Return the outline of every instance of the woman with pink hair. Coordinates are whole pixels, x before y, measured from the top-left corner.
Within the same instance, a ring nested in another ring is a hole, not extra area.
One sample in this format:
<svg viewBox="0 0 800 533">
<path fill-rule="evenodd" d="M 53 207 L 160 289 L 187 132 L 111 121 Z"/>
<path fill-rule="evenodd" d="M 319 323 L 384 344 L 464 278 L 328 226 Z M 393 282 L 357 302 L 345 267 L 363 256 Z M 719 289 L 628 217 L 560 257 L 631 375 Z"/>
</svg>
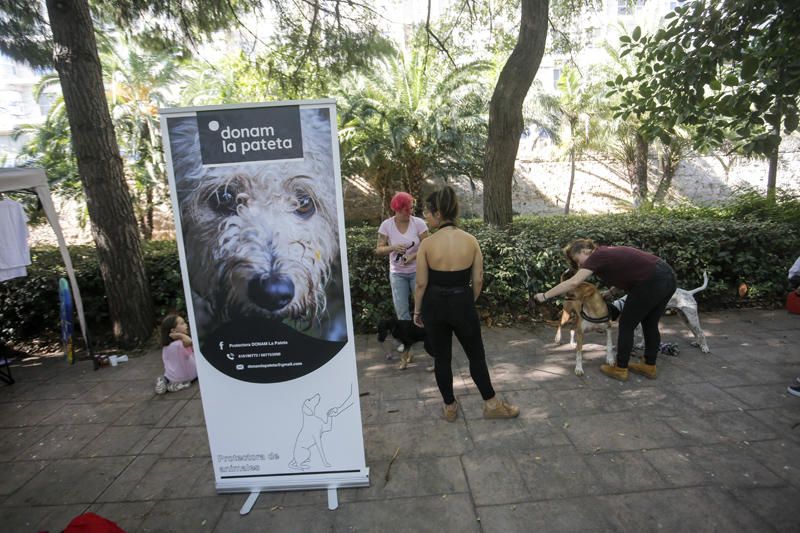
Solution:
<svg viewBox="0 0 800 533">
<path fill-rule="evenodd" d="M 396 192 L 391 201 L 390 206 L 395 215 L 383 221 L 378 230 L 378 238 L 376 253 L 382 256 L 388 255 L 390 267 L 390 282 L 395 312 L 399 320 L 411 320 L 411 315 L 409 311 L 409 298 L 413 296 L 416 282 L 416 258 L 420 242 L 428 236 L 428 229 L 424 220 L 411 215 L 414 200 L 412 196 L 405 192 Z"/>
</svg>

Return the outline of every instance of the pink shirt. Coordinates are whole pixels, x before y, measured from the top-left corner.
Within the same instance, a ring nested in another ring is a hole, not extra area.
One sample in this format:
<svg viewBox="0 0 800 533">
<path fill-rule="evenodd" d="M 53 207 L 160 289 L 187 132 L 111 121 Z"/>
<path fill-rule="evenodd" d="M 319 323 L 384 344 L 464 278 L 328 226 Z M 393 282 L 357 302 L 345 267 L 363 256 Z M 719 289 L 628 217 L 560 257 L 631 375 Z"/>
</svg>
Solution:
<svg viewBox="0 0 800 533">
<path fill-rule="evenodd" d="M 183 382 L 193 380 L 197 378 L 196 360 L 191 346 L 186 347 L 181 340 L 177 340 L 162 348 L 162 357 L 164 365 L 164 374 L 170 382 Z"/>
<path fill-rule="evenodd" d="M 395 223 L 395 217 L 384 220 L 378 229 L 378 233 L 387 237 L 389 245 L 405 244 L 409 245 L 405 253 L 408 254 L 414 254 L 418 251 L 421 240 L 420 235 L 426 232 L 428 229 L 423 219 L 411 215 L 408 227 L 405 233 L 400 232 Z M 401 254 L 393 251 L 389 254 L 390 268 L 390 272 L 395 273 L 414 273 L 416 270 L 416 261 L 412 261 L 407 263 L 403 263 Z"/>
</svg>

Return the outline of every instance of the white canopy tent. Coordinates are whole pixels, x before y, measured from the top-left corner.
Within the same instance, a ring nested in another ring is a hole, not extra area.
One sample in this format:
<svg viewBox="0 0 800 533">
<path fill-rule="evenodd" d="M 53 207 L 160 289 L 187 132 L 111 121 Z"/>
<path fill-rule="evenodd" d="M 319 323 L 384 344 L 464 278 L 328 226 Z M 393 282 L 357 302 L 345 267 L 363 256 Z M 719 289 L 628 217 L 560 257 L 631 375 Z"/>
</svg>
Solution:
<svg viewBox="0 0 800 533">
<path fill-rule="evenodd" d="M 84 339 L 89 350 L 89 339 L 84 314 L 83 306 L 72 263 L 51 197 L 49 188 L 44 170 L 40 168 L 11 168 L 9 169 L 0 169 L 0 193 L 22 190 L 34 190 L 38 196 L 44 209 L 47 218 L 55 233 L 71 286 L 74 302 Z"/>
</svg>

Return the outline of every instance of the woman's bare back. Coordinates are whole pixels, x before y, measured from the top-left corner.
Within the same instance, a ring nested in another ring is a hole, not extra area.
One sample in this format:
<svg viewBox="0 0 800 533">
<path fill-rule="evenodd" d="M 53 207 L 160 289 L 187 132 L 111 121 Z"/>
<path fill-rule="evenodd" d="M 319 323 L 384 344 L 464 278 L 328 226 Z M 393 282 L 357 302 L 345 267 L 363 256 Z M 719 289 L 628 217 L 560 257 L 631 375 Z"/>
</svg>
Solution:
<svg viewBox="0 0 800 533">
<path fill-rule="evenodd" d="M 471 267 L 475 261 L 476 254 L 479 250 L 477 240 L 470 234 L 456 228 L 444 228 L 427 239 L 431 242 L 426 243 L 426 255 L 429 268 L 439 271 L 460 271 Z"/>
</svg>

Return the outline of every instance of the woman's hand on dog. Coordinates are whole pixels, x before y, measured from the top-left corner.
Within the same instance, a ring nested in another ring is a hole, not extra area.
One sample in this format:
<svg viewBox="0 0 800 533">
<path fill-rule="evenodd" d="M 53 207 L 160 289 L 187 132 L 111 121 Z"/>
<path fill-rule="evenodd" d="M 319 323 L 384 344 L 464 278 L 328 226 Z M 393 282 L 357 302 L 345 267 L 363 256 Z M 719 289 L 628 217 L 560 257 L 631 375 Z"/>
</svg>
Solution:
<svg viewBox="0 0 800 533">
<path fill-rule="evenodd" d="M 416 313 L 416 311 L 413 315 L 413 321 L 415 325 L 421 328 L 425 328 L 421 317 L 421 313 Z"/>
</svg>

